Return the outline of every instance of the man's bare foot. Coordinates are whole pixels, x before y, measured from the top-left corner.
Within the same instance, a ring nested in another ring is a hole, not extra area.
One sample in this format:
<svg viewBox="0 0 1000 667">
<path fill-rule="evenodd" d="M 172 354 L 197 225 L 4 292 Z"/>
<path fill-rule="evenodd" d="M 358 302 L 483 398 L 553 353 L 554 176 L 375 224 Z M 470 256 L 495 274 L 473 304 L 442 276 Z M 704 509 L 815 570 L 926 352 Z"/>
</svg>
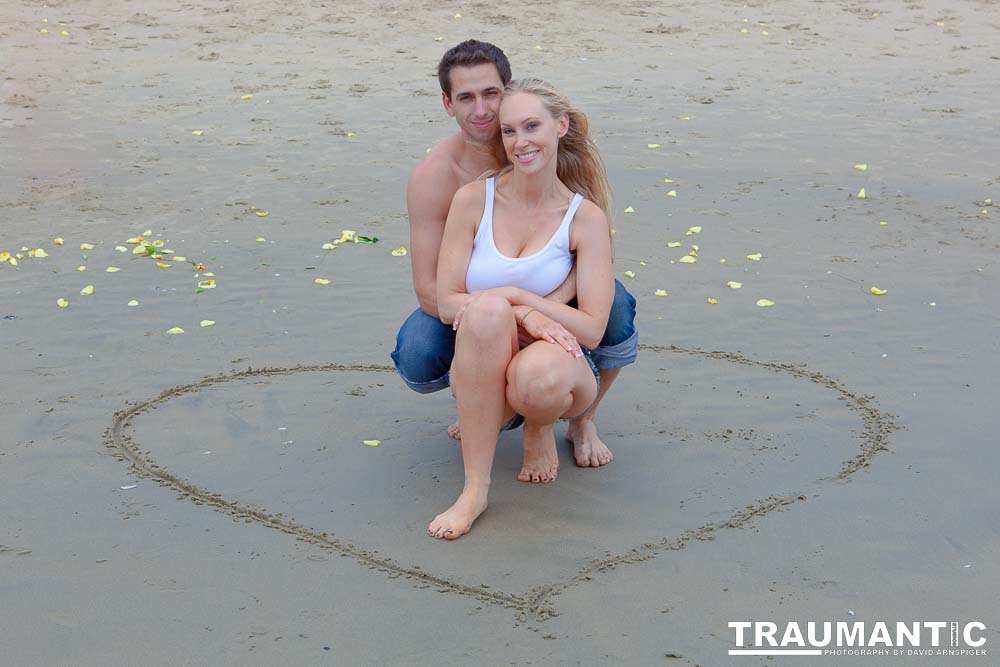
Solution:
<svg viewBox="0 0 1000 667">
<path fill-rule="evenodd" d="M 454 423 L 448 426 L 447 431 L 448 434 L 452 439 L 459 440 L 461 439 L 461 433 L 459 423 L 457 420 Z"/>
<path fill-rule="evenodd" d="M 517 479 L 523 482 L 550 482 L 557 478 L 558 458 L 552 426 L 537 428 L 524 425 L 524 462 Z"/>
<path fill-rule="evenodd" d="M 589 419 L 578 419 L 570 422 L 566 437 L 574 446 L 574 457 L 578 466 L 585 467 L 598 467 L 610 463 L 613 459 L 613 453 L 600 439 L 593 421 Z"/>
<path fill-rule="evenodd" d="M 469 532 L 473 523 L 487 507 L 487 498 L 489 485 L 471 485 L 467 484 L 454 504 L 447 510 L 436 517 L 429 525 L 427 531 L 428 535 L 440 539 L 454 540 Z"/>
</svg>

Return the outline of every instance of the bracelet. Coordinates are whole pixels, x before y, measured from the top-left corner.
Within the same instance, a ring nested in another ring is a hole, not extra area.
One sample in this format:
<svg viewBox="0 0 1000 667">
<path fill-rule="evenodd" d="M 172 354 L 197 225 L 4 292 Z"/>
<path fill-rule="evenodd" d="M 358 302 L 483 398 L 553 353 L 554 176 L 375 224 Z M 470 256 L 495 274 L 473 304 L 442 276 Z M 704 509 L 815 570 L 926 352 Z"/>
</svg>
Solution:
<svg viewBox="0 0 1000 667">
<path fill-rule="evenodd" d="M 518 323 L 518 326 L 523 326 L 523 323 L 526 318 L 531 312 L 535 312 L 535 308 L 530 308 L 528 312 L 524 314 Z"/>
</svg>

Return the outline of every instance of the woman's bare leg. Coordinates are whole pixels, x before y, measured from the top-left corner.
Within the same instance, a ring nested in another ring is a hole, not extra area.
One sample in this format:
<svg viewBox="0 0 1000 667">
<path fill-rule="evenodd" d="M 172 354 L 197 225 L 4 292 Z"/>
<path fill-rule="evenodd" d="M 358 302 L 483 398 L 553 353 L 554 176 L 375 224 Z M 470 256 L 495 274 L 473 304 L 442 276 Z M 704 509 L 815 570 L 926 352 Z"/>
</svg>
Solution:
<svg viewBox="0 0 1000 667">
<path fill-rule="evenodd" d="M 610 463 L 614 457 L 612 452 L 600 438 L 594 423 L 597 409 L 601 401 L 622 369 L 618 368 L 600 369 L 601 379 L 600 389 L 594 402 L 586 412 L 570 421 L 566 437 L 574 446 L 574 457 L 578 466 L 585 467 L 598 467 Z"/>
<path fill-rule="evenodd" d="M 507 372 L 507 401 L 516 412 L 524 416 L 524 462 L 517 479 L 526 482 L 549 482 L 557 477 L 558 459 L 552 425 L 560 417 L 577 415 L 587 409 L 597 394 L 597 383 L 586 359 L 573 357 L 560 347 L 540 340 L 519 352 L 510 363 Z"/>
<path fill-rule="evenodd" d="M 466 481 L 462 493 L 450 508 L 436 517 L 428 526 L 428 534 L 436 538 L 455 539 L 468 532 L 476 519 L 486 508 L 492 465 L 500 428 L 513 414 L 505 399 L 506 369 L 518 347 L 513 309 L 506 300 L 496 295 L 484 294 L 468 305 L 464 312 L 456 339 L 456 349 L 450 376 L 457 400 L 459 420 L 463 425 L 461 432 L 461 444 Z"/>
</svg>

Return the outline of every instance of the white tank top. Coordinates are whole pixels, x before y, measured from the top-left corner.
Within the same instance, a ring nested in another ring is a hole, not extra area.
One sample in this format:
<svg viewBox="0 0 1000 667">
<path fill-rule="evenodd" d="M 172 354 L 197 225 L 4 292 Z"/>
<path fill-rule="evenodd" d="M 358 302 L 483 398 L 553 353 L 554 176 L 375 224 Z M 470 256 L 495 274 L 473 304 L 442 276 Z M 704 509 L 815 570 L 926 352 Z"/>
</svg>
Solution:
<svg viewBox="0 0 1000 667">
<path fill-rule="evenodd" d="M 559 227 L 543 248 L 528 256 L 514 258 L 503 255 L 496 247 L 493 232 L 493 213 L 495 193 L 495 178 L 488 178 L 486 182 L 486 198 L 483 215 L 476 235 L 466 277 L 466 290 L 470 292 L 508 286 L 518 287 L 544 297 L 561 285 L 573 268 L 574 256 L 570 250 L 570 224 L 583 199 L 583 195 L 575 194 Z"/>
</svg>

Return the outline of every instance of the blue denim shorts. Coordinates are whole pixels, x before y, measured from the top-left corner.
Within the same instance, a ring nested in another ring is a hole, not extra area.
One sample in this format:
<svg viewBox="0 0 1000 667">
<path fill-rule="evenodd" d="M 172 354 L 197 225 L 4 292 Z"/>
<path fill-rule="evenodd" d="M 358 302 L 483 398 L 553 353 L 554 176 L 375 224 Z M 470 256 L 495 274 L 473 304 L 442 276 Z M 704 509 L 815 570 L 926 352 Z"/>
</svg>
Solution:
<svg viewBox="0 0 1000 667">
<path fill-rule="evenodd" d="M 455 330 L 418 308 L 408 317 L 399 330 L 394 351 L 390 355 L 400 376 L 409 387 L 419 393 L 432 393 L 449 387 L 449 371 L 454 356 Z M 615 283 L 616 290 L 605 335 L 598 348 L 588 352 L 587 357 L 593 368 L 619 368 L 635 362 L 638 349 L 638 334 L 634 325 L 637 302 L 617 279 Z"/>
</svg>

